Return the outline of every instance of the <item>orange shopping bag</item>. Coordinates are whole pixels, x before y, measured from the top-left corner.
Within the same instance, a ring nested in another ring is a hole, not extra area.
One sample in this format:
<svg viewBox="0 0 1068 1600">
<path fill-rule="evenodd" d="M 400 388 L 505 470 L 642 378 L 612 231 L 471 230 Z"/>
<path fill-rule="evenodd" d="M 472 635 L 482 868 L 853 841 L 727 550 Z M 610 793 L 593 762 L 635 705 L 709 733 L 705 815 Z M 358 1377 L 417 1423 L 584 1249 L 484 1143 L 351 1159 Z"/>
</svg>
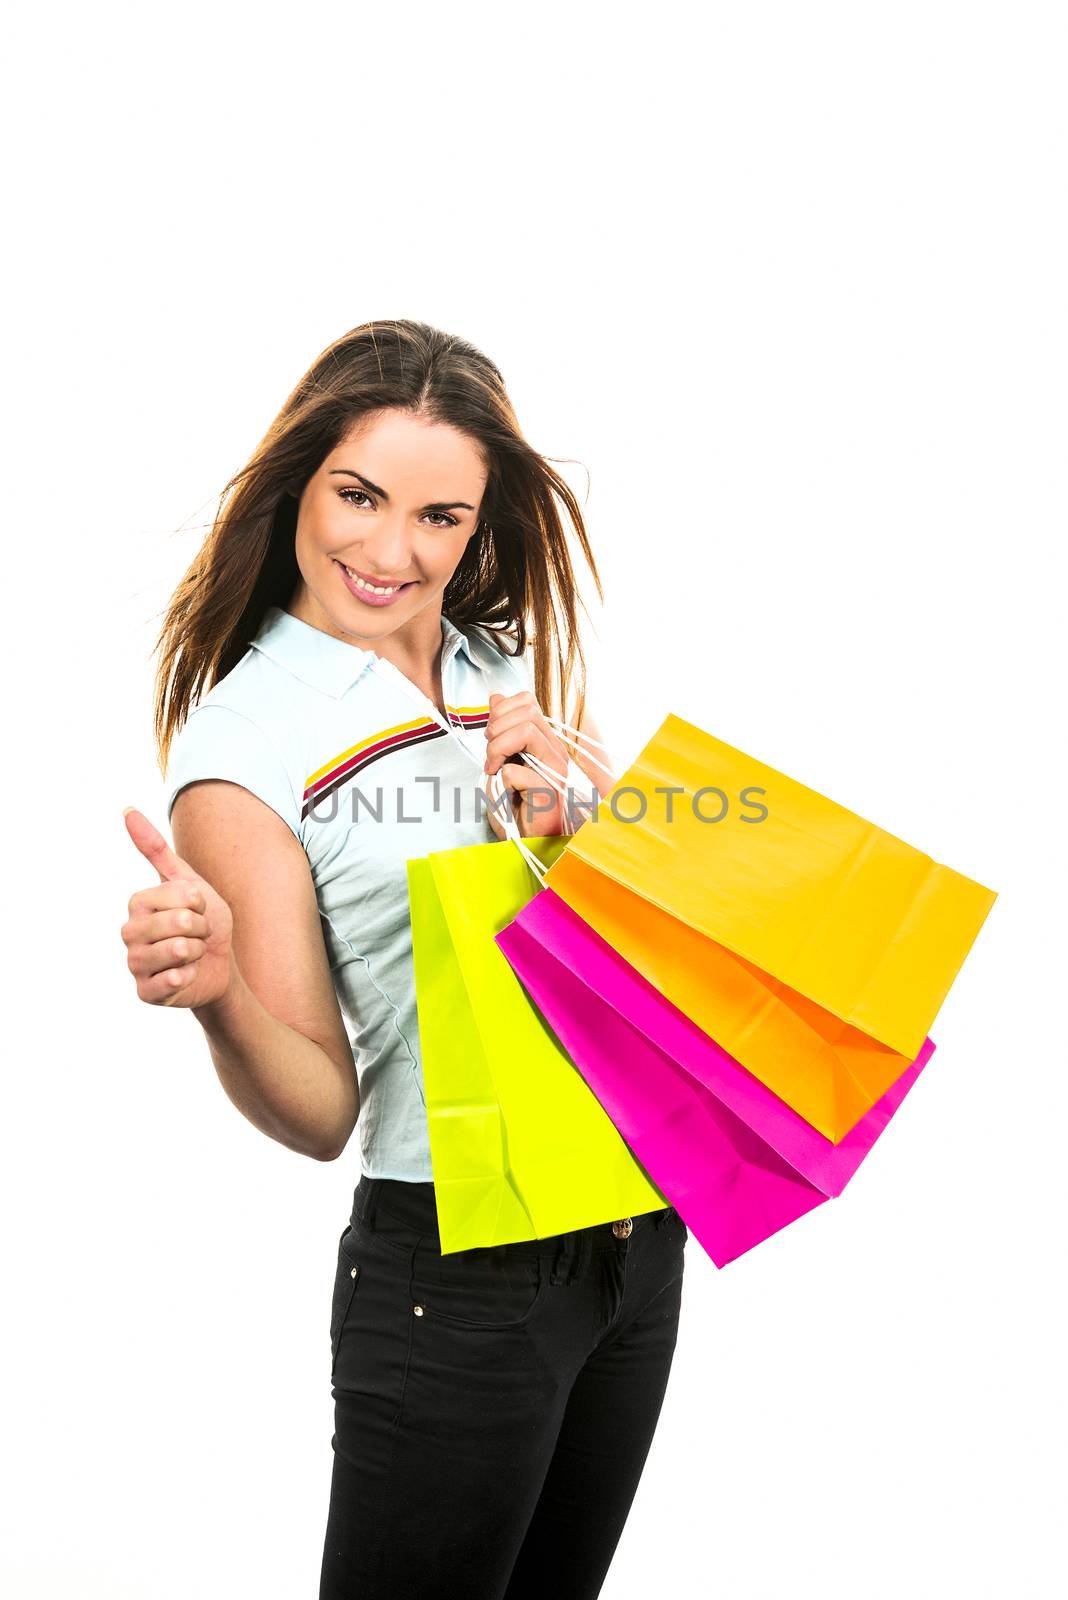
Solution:
<svg viewBox="0 0 1068 1600">
<path fill-rule="evenodd" d="M 548 870 L 544 882 L 703 1031 L 832 1142 L 844 1137 L 916 1058 L 939 1008 L 997 895 L 822 795 L 671 713 Z"/>
</svg>

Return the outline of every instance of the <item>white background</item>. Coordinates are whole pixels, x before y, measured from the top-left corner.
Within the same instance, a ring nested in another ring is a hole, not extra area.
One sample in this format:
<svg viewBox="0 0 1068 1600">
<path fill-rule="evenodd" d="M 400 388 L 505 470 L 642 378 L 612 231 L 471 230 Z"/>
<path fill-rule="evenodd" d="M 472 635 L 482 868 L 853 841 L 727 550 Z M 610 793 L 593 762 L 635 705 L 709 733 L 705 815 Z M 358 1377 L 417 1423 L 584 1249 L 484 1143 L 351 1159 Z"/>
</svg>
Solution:
<svg viewBox="0 0 1068 1600">
<path fill-rule="evenodd" d="M 367 318 L 416 317 L 471 338 L 501 366 L 529 441 L 564 467 L 583 504 L 608 597 L 591 642 L 590 700 L 625 757 L 674 709 L 999 891 L 999 899 L 931 1031 L 939 1048 L 890 1130 L 845 1193 L 720 1272 L 691 1239 L 676 1365 L 647 1468 L 603 1594 L 607 1600 L 681 1594 L 728 1600 L 1044 1597 L 1063 1592 L 1065 1027 L 1063 647 L 1066 417 L 1065 42 L 1058 5 L 934 4 L 254 6 L 23 6 L 8 27 L 5 340 L 7 792 L 3 1394 L 3 1592 L 85 1600 L 309 1600 L 316 1592 L 331 1459 L 327 1330 L 336 1245 L 359 1173 L 357 1142 L 333 1165 L 300 1159 L 246 1124 L 221 1091 L 194 1019 L 138 1003 L 119 936 L 129 894 L 155 880 L 125 834 L 125 804 L 166 826 L 149 722 L 154 632 L 227 476 L 243 463 L 297 378 L 328 341 Z"/>
</svg>

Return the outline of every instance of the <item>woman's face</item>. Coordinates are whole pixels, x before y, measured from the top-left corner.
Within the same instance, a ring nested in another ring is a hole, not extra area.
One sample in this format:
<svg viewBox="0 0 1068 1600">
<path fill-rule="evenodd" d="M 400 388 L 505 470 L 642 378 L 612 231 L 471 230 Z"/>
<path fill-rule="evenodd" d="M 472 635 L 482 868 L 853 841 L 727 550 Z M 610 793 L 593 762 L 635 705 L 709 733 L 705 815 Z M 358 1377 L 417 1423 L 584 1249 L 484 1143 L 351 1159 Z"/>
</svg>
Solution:
<svg viewBox="0 0 1068 1600">
<path fill-rule="evenodd" d="M 406 412 L 392 409 L 361 419 L 306 483 L 299 504 L 294 554 L 302 577 L 289 608 L 296 616 L 327 632 L 373 650 L 382 639 L 403 629 L 413 649 L 439 637 L 442 595 L 477 527 L 488 472 L 478 448 L 468 436 L 447 425 L 419 420 Z M 361 585 L 363 579 L 379 588 L 401 586 L 394 594 L 376 594 Z"/>
</svg>

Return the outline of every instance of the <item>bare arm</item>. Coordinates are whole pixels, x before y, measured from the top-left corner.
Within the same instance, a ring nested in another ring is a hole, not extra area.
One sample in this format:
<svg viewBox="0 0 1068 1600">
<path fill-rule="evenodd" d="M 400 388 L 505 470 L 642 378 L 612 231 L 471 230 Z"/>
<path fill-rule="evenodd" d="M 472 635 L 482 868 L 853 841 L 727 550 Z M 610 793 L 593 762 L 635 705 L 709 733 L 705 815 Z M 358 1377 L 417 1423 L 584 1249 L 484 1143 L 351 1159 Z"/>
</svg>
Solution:
<svg viewBox="0 0 1068 1600">
<path fill-rule="evenodd" d="M 213 779 L 194 782 L 180 792 L 171 811 L 175 851 L 227 901 L 233 917 L 231 979 L 221 997 L 193 1010 L 205 1032 L 216 1071 L 229 1098 L 253 1125 L 291 1150 L 325 1161 L 342 1153 L 358 1117 L 359 1099 L 353 1056 L 331 976 L 308 859 L 292 832 L 267 804 L 235 783 Z"/>
</svg>

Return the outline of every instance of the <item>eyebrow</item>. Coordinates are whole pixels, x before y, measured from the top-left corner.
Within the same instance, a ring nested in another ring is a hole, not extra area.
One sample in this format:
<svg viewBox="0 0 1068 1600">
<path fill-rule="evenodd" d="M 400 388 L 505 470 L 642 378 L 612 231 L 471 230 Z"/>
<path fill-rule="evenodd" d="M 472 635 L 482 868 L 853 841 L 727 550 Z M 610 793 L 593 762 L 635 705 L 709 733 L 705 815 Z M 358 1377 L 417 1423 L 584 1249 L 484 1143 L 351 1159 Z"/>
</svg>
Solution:
<svg viewBox="0 0 1068 1600">
<path fill-rule="evenodd" d="M 384 501 L 388 502 L 390 497 L 386 491 L 373 483 L 362 475 L 350 469 L 331 469 L 330 475 L 343 475 L 356 479 L 369 491 L 377 495 Z M 456 509 L 466 509 L 474 512 L 475 507 L 465 502 L 432 502 L 422 507 L 424 511 L 442 512 Z"/>
</svg>

